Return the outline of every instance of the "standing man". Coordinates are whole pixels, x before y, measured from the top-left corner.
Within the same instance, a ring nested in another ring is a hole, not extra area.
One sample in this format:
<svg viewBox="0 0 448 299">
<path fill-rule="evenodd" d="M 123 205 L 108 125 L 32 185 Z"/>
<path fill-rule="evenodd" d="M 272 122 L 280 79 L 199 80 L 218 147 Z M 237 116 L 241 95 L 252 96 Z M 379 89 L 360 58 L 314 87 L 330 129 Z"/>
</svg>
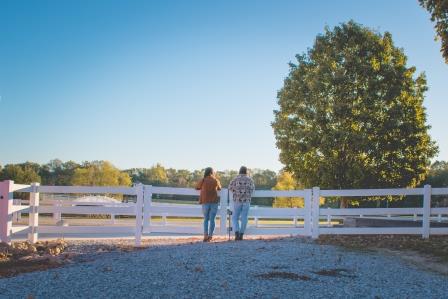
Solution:
<svg viewBox="0 0 448 299">
<path fill-rule="evenodd" d="M 247 225 L 248 219 L 248 213 L 250 206 L 251 198 L 254 191 L 255 187 L 253 180 L 248 175 L 247 167 L 241 166 L 239 171 L 239 175 L 232 180 L 229 185 L 229 190 L 233 193 L 234 209 L 232 220 L 233 225 L 235 232 L 235 240 L 243 240 L 243 236 Z M 241 226 L 239 221 L 241 217 Z"/>
</svg>

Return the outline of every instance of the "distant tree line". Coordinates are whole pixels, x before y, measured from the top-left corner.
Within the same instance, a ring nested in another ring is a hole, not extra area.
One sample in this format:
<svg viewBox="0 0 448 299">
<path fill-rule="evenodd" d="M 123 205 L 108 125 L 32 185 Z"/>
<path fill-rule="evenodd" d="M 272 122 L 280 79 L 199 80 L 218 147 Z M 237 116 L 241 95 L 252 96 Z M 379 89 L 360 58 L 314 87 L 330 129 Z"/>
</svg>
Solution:
<svg viewBox="0 0 448 299">
<path fill-rule="evenodd" d="M 194 188 L 196 184 L 203 176 L 204 169 L 194 170 L 166 168 L 160 164 L 157 164 L 148 168 L 136 168 L 121 170 L 108 161 L 87 161 L 80 163 L 72 161 L 63 162 L 57 158 L 45 164 L 40 164 L 33 162 L 29 162 L 0 166 L 0 180 L 6 180 L 8 179 L 20 184 L 29 184 L 33 182 L 38 182 L 44 185 L 63 185 L 68 186 L 72 185 L 93 186 L 130 186 L 137 183 L 156 186 L 164 186 Z M 268 169 L 252 169 L 251 174 L 258 189 L 271 189 L 277 184 L 278 176 L 276 172 Z M 231 179 L 237 175 L 237 170 L 227 170 L 223 171 L 218 171 L 217 175 L 224 187 L 229 185 Z M 258 203 L 264 205 L 272 205 L 273 199 L 269 198 L 264 199 L 257 199 Z M 191 196 L 164 196 L 164 198 L 192 200 Z"/>
<path fill-rule="evenodd" d="M 159 163 L 149 168 L 136 168 L 121 170 L 108 161 L 87 161 L 80 163 L 72 161 L 64 162 L 56 158 L 45 164 L 40 164 L 33 162 L 27 162 L 15 164 L 6 164 L 3 168 L 0 164 L 0 180 L 4 180 L 9 179 L 21 184 L 28 184 L 34 182 L 38 182 L 44 185 L 73 185 L 96 186 L 129 186 L 136 183 L 158 186 L 187 187 L 194 187 L 199 180 L 203 177 L 203 169 L 190 171 L 186 169 L 182 169 L 166 168 Z M 266 169 L 252 169 L 251 174 L 258 188 L 263 189 L 271 189 L 277 184 L 277 172 Z M 223 186 L 227 186 L 232 178 L 237 175 L 237 170 L 228 170 L 224 171 L 218 171 L 217 175 Z"/>
<path fill-rule="evenodd" d="M 45 164 L 29 162 L 0 166 L 0 180 L 11 180 L 21 184 L 28 184 L 34 182 L 38 182 L 44 185 L 74 185 L 97 186 L 130 186 L 136 183 L 158 186 L 185 187 L 192 188 L 203 176 L 203 170 L 194 170 L 166 168 L 160 164 L 147 168 L 137 168 L 121 170 L 108 161 L 95 161 L 78 163 L 73 161 L 63 162 L 57 158 Z M 266 169 L 252 169 L 251 174 L 257 188 L 267 190 L 271 189 L 280 190 L 302 189 L 303 185 L 295 180 L 293 175 L 286 171 L 277 172 Z M 420 185 L 429 184 L 434 187 L 448 187 L 448 161 L 437 161 L 432 164 L 427 177 Z M 303 198 L 287 198 L 279 197 L 277 198 L 258 198 L 254 200 L 255 204 L 279 207 L 303 207 Z M 237 175 L 237 170 L 218 171 L 217 175 L 224 186 L 228 186 L 231 179 Z M 171 196 L 172 199 L 179 199 L 192 200 L 193 197 Z M 331 200 L 326 203 L 331 205 Z"/>
</svg>

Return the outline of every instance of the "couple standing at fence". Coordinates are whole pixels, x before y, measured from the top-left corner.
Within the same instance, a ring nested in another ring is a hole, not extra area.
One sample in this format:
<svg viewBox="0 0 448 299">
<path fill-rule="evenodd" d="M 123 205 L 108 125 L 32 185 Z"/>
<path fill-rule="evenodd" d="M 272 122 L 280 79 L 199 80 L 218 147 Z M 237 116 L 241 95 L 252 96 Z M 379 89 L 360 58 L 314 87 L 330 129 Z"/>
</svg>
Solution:
<svg viewBox="0 0 448 299">
<path fill-rule="evenodd" d="M 233 195 L 234 207 L 232 218 L 232 223 L 235 233 L 235 240 L 242 240 L 248 221 L 248 213 L 250 206 L 251 197 L 255 187 L 253 180 L 248 175 L 248 171 L 246 167 L 242 166 L 239 171 L 239 175 L 232 180 L 229 185 L 229 191 L 231 191 Z M 204 178 L 198 182 L 196 189 L 200 191 L 199 203 L 202 204 L 202 209 L 204 217 L 204 242 L 208 242 L 212 239 L 215 226 L 215 219 L 218 207 L 218 190 L 221 190 L 221 185 L 219 181 L 216 177 L 215 171 L 210 167 L 205 169 Z"/>
</svg>

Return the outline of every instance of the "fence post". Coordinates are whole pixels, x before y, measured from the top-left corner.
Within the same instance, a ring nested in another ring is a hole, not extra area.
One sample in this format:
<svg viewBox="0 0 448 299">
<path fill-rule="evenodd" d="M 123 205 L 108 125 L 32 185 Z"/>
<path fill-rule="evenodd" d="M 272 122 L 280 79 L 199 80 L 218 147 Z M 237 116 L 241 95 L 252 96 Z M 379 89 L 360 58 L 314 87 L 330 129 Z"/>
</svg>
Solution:
<svg viewBox="0 0 448 299">
<path fill-rule="evenodd" d="M 150 211 L 152 203 L 152 185 L 147 186 L 146 184 L 144 187 L 144 194 L 143 215 L 143 227 L 145 232 L 150 232 L 151 226 L 152 225 L 151 220 L 151 216 Z"/>
<path fill-rule="evenodd" d="M 226 223 L 227 215 L 227 207 L 228 189 L 224 188 L 222 188 L 220 194 L 220 234 L 222 235 L 226 235 L 227 231 L 227 221 Z"/>
<path fill-rule="evenodd" d="M 61 220 L 62 214 L 59 212 L 54 212 L 53 215 L 53 220 L 55 220 L 57 222 Z M 58 207 L 62 207 L 62 204 L 61 200 L 55 200 L 53 204 L 53 207 L 57 208 Z"/>
<path fill-rule="evenodd" d="M 11 241 L 12 217 L 12 213 L 9 213 L 12 211 L 13 199 L 13 191 L 14 181 L 6 180 L 1 182 L 0 183 L 0 241 L 3 242 L 10 243 Z"/>
<path fill-rule="evenodd" d="M 17 212 L 14 212 L 13 215 L 13 221 L 17 222 L 21 219 L 19 219 L 19 214 L 21 213 Z M 21 205 L 21 200 L 19 199 L 13 199 L 13 205 L 17 206 Z"/>
<path fill-rule="evenodd" d="M 319 208 L 320 192 L 320 188 L 318 187 L 313 187 L 312 192 L 312 203 L 311 216 L 312 222 L 311 231 L 311 235 L 313 239 L 317 239 L 319 236 L 319 223 L 320 213 Z"/>
<path fill-rule="evenodd" d="M 430 185 L 425 185 L 424 188 L 423 205 L 423 209 L 422 230 L 422 238 L 426 239 L 429 238 L 430 232 L 430 223 L 431 203 L 431 194 L 432 190 Z"/>
<path fill-rule="evenodd" d="M 40 184 L 38 183 L 33 183 L 31 184 L 32 192 L 30 192 L 29 207 L 29 226 L 28 241 L 32 243 L 36 243 L 38 239 L 38 231 L 37 233 L 38 225 L 38 221 L 39 215 L 38 211 L 39 203 L 39 195 L 38 188 Z"/>
<path fill-rule="evenodd" d="M 135 226 L 136 224 L 135 231 L 135 246 L 141 246 L 142 228 L 143 200 L 144 194 L 143 190 L 143 186 L 142 184 L 138 184 L 134 187 L 137 195 L 137 199 L 135 207 L 136 209 L 135 213 L 136 217 L 136 221 Z"/>
<path fill-rule="evenodd" d="M 297 214 L 298 210 L 297 207 L 294 207 L 294 213 L 295 217 L 294 215 L 293 220 L 294 227 L 297 227 Z"/>
<path fill-rule="evenodd" d="M 311 218 L 312 206 L 312 190 L 310 189 L 305 189 L 304 204 L 304 208 L 305 212 L 304 217 L 304 223 L 305 235 L 307 236 L 311 236 L 311 222 L 312 216 Z"/>
<path fill-rule="evenodd" d="M 258 216 L 254 216 L 254 224 L 257 229 L 258 227 Z M 254 205 L 253 210 L 257 210 L 258 206 L 255 206 Z M 255 213 L 256 215 L 256 212 Z"/>
</svg>

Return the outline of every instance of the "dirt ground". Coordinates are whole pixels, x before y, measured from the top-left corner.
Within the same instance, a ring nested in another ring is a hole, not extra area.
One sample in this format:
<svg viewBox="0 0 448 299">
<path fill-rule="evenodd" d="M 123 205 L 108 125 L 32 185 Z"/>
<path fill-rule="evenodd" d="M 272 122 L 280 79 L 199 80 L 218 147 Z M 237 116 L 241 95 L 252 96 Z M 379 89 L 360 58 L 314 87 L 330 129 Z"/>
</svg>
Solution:
<svg viewBox="0 0 448 299">
<path fill-rule="evenodd" d="M 0 243 L 0 278 L 16 276 L 22 273 L 44 270 L 63 266 L 67 264 L 88 261 L 94 259 L 96 255 L 111 252 L 129 252 L 144 249 L 153 246 L 164 246 L 184 244 L 190 244 L 196 242 L 202 242 L 202 237 L 181 237 L 179 238 L 161 237 L 157 238 L 143 239 L 141 246 L 135 248 L 133 239 L 103 239 L 67 240 L 41 241 L 34 244 L 27 242 L 14 242 L 10 245 L 4 243 Z M 222 242 L 227 241 L 227 237 L 216 236 L 212 242 Z M 266 237 L 265 239 L 275 238 L 273 237 Z"/>
<path fill-rule="evenodd" d="M 14 242 L 10 245 L 0 242 L 0 278 L 13 276 L 23 273 L 48 269 L 62 266 L 68 264 L 86 261 L 94 259 L 96 255 L 111 252 L 129 252 L 155 246 L 166 246 L 193 243 L 202 241 L 201 237 L 167 238 L 162 237 L 158 238 L 143 239 L 141 247 L 135 247 L 132 239 L 94 240 L 72 240 L 68 241 L 60 240 L 40 242 L 33 244 L 26 242 Z M 356 250 L 378 252 L 385 255 L 397 256 L 405 262 L 414 264 L 420 268 L 448 275 L 448 236 L 432 236 L 428 239 L 423 239 L 419 236 L 387 235 L 321 235 L 318 240 L 310 241 L 323 245 L 333 245 L 345 248 L 349 250 Z M 259 236 L 252 236 L 247 239 L 272 239 L 277 237 Z M 227 237 L 215 237 L 214 242 L 222 242 L 227 241 Z"/>
</svg>

